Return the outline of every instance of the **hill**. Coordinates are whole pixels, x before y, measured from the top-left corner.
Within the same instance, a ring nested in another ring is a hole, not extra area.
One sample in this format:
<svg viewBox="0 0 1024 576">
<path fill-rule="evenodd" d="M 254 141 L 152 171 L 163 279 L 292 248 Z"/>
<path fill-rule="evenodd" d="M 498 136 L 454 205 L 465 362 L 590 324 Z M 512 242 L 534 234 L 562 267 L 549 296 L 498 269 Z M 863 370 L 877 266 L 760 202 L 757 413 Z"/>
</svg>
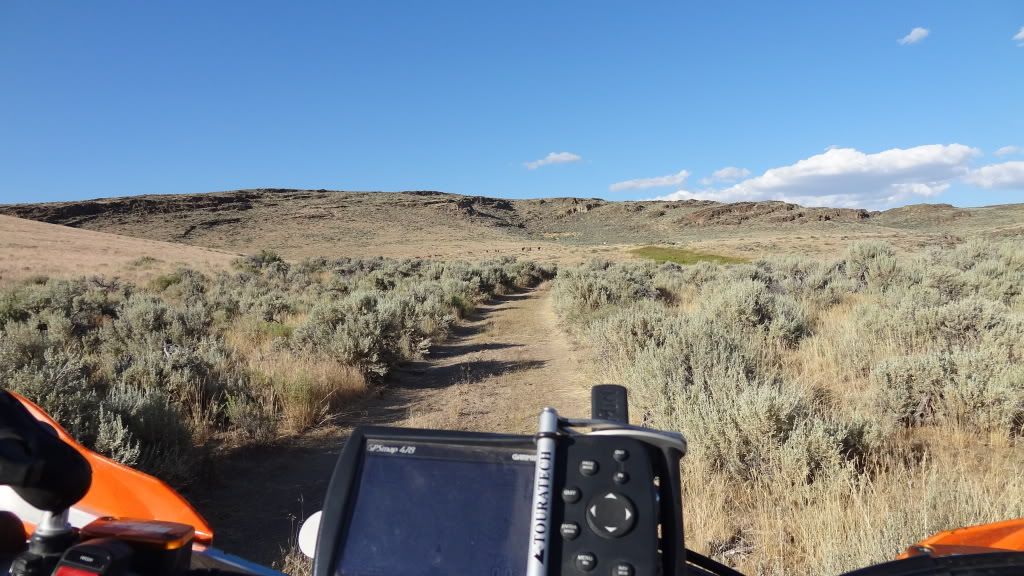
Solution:
<svg viewBox="0 0 1024 576">
<path fill-rule="evenodd" d="M 1024 204 L 981 208 L 958 208 L 947 205 L 916 205 L 880 212 L 852 209 L 807 207 L 781 202 L 638 201 L 614 202 L 593 198 L 503 199 L 425 191 L 385 193 L 279 189 L 254 189 L 200 194 L 134 196 L 83 201 L 0 206 L 0 213 L 66 226 L 246 253 L 269 247 L 291 258 L 320 255 L 448 257 L 481 257 L 528 252 L 535 259 L 575 260 L 600 252 L 618 256 L 627 245 L 678 243 L 740 256 L 760 255 L 782 251 L 823 255 L 859 238 L 883 239 L 905 248 L 949 242 L 953 236 L 980 234 L 1017 235 L 1024 233 Z"/>
<path fill-rule="evenodd" d="M 144 281 L 155 275 L 164 273 L 185 265 L 205 272 L 226 268 L 237 255 L 217 250 L 66 227 L 0 215 L 0 286 L 23 280 L 53 276 L 74 276 L 109 275 L 137 281 Z"/>
</svg>

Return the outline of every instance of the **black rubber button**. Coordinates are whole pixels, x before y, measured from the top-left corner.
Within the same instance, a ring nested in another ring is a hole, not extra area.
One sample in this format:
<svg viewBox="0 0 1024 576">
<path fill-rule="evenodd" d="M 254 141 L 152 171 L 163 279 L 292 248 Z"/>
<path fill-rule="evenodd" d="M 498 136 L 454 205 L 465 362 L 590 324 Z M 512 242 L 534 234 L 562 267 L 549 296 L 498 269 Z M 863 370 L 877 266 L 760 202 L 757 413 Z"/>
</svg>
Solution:
<svg viewBox="0 0 1024 576">
<path fill-rule="evenodd" d="M 573 522 L 567 522 L 562 524 L 561 523 L 560 532 L 562 537 L 568 540 L 572 540 L 576 538 L 580 533 L 580 529 L 579 525 Z"/>
<path fill-rule="evenodd" d="M 613 457 L 615 461 L 622 462 L 628 460 L 629 456 L 629 452 L 624 449 L 615 449 L 613 452 Z"/>
<path fill-rule="evenodd" d="M 630 564 L 625 562 L 620 562 L 613 567 L 611 572 L 611 576 L 635 576 L 635 571 L 634 567 Z"/>
<path fill-rule="evenodd" d="M 587 476 L 592 476 L 598 473 L 599 467 L 597 462 L 593 460 L 583 460 L 580 464 L 580 473 Z"/>
<path fill-rule="evenodd" d="M 567 487 L 562 489 L 562 496 L 563 500 L 567 503 L 575 503 L 579 501 L 581 497 L 581 493 L 579 488 L 575 487 Z"/>
<path fill-rule="evenodd" d="M 629 481 L 629 477 L 628 473 L 621 471 L 617 471 L 613 476 L 613 481 L 617 484 L 624 484 Z"/>
<path fill-rule="evenodd" d="M 633 528 L 636 522 L 636 510 L 633 504 L 626 496 L 613 492 L 606 492 L 590 500 L 587 506 L 586 518 L 589 528 L 600 537 L 612 539 L 624 536 Z"/>
<path fill-rule="evenodd" d="M 597 562 L 595 555 L 587 552 L 581 552 L 576 555 L 575 560 L 575 565 L 577 569 L 583 572 L 591 572 L 596 568 Z"/>
</svg>

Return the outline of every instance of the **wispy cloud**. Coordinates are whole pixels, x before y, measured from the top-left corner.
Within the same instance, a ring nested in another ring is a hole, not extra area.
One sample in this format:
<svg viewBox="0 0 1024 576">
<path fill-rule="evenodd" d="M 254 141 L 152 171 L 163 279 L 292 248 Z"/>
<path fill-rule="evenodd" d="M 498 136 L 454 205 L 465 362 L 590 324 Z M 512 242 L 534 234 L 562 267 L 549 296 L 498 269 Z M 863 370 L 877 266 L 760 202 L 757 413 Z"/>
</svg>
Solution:
<svg viewBox="0 0 1024 576">
<path fill-rule="evenodd" d="M 926 38 L 931 33 L 928 29 L 921 27 L 915 27 L 905 36 L 898 40 L 899 44 L 904 45 L 914 44 L 919 42 Z"/>
<path fill-rule="evenodd" d="M 1002 147 L 998 149 L 994 152 L 995 155 L 1001 157 L 1020 154 L 1024 153 L 1024 148 L 1014 145 L 1008 145 Z"/>
<path fill-rule="evenodd" d="M 1010 161 L 1003 163 L 985 166 L 969 172 L 964 178 L 965 182 L 987 189 L 1005 189 L 1024 190 L 1024 161 Z"/>
<path fill-rule="evenodd" d="M 729 166 L 720 169 L 713 172 L 711 176 L 702 179 L 701 183 L 706 186 L 716 183 L 729 183 L 738 181 L 749 176 L 750 173 L 749 169 Z"/>
<path fill-rule="evenodd" d="M 1013 36 L 1013 40 L 1020 42 L 1019 47 L 1024 47 L 1024 26 L 1022 26 L 1018 32 Z"/>
<path fill-rule="evenodd" d="M 633 179 L 614 183 L 609 187 L 610 191 L 634 190 L 674 186 L 680 186 L 686 181 L 690 174 L 688 170 L 682 170 L 677 173 L 658 177 Z"/>
<path fill-rule="evenodd" d="M 671 200 L 694 199 L 724 201 L 782 200 L 807 205 L 850 206 L 880 208 L 891 206 L 916 198 L 936 196 L 947 190 L 952 182 L 968 174 L 970 159 L 980 154 L 980 150 L 960 144 L 933 144 L 904 149 L 891 149 L 876 153 L 866 153 L 850 148 L 834 148 L 789 165 L 775 168 L 726 188 L 710 188 L 698 191 L 680 190 L 658 199 Z"/>
<path fill-rule="evenodd" d="M 523 163 L 528 169 L 533 170 L 548 165 L 570 163 L 582 160 L 582 156 L 569 152 L 552 152 L 540 159 Z"/>
</svg>

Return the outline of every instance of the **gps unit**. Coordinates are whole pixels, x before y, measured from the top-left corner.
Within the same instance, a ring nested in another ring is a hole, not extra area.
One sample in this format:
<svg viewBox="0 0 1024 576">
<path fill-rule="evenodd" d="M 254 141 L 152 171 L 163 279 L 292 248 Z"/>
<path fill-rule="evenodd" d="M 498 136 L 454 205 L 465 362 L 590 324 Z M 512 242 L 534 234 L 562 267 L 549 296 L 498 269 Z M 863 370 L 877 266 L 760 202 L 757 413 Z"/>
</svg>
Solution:
<svg viewBox="0 0 1024 576">
<path fill-rule="evenodd" d="M 625 395 L 604 387 L 602 399 L 615 394 L 614 410 L 603 410 L 604 419 L 573 420 L 561 417 L 549 407 L 540 414 L 538 434 L 532 436 L 373 427 L 358 427 L 347 442 L 335 468 L 319 522 L 314 563 L 314 576 L 431 576 L 682 575 L 685 562 L 678 463 L 685 452 L 685 440 L 678 434 L 631 426 L 625 423 Z"/>
</svg>

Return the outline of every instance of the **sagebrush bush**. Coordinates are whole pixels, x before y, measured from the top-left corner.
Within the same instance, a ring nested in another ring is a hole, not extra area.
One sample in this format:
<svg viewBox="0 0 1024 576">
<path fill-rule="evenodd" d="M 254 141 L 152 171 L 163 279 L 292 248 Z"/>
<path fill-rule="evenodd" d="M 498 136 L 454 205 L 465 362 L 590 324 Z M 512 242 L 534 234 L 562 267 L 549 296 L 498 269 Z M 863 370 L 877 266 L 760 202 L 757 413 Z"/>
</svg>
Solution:
<svg viewBox="0 0 1024 576">
<path fill-rule="evenodd" d="M 237 271 L 208 277 L 186 267 L 156 278 L 144 288 L 100 278 L 28 282 L 0 292 L 0 380 L 38 403 L 80 440 L 107 455 L 180 484 L 188 482 L 212 433 L 230 433 L 242 442 L 266 442 L 282 432 L 302 431 L 327 420 L 400 362 L 420 357 L 446 338 L 458 318 L 471 314 L 477 303 L 497 293 L 532 286 L 553 276 L 554 270 L 512 258 L 480 263 L 374 259 L 309 259 L 294 265 L 266 250 L 236 262 Z"/>
<path fill-rule="evenodd" d="M 654 284 L 654 266 L 650 264 L 636 265 L 613 265 L 607 262 L 594 261 L 583 267 L 559 270 L 559 280 L 555 286 L 554 299 L 556 307 L 562 314 L 572 318 L 577 318 L 610 305 L 630 304 L 641 300 L 658 298 L 659 294 Z"/>
<path fill-rule="evenodd" d="M 993 351 L 952 352 L 935 352 L 894 358 L 880 362 L 872 373 L 873 392 L 881 414 L 904 426 L 918 426 L 936 422 L 967 427 L 986 432 L 1000 432 L 1007 435 L 1019 435 L 1024 421 L 1024 364 L 1008 364 L 1004 357 Z"/>
<path fill-rule="evenodd" d="M 756 330 L 766 332 L 770 339 L 778 341 L 788 346 L 796 343 L 809 333 L 807 312 L 794 298 L 785 293 L 770 291 L 765 283 L 754 280 L 738 280 L 733 282 L 709 284 L 701 293 L 698 313 L 715 322 L 731 326 L 741 330 Z"/>
<path fill-rule="evenodd" d="M 903 256 L 884 243 L 857 243 L 833 261 L 783 256 L 741 265 L 700 264 L 695 266 L 593 263 L 560 271 L 555 286 L 557 309 L 571 330 L 595 352 L 599 371 L 629 386 L 634 411 L 645 424 L 684 431 L 690 440 L 685 468 L 703 476 L 684 482 L 684 498 L 696 507 L 697 524 L 691 525 L 688 540 L 724 561 L 758 573 L 818 573 L 845 570 L 893 556 L 902 547 L 928 534 L 906 498 L 885 496 L 885 490 L 900 494 L 907 481 L 939 491 L 930 455 L 956 440 L 958 456 L 978 464 L 979 477 L 958 485 L 990 485 L 999 465 L 989 461 L 1005 451 L 1024 462 L 1024 243 L 973 240 L 947 250 L 931 249 Z M 915 520 L 915 531 L 900 531 L 903 540 L 886 548 L 882 540 L 840 553 L 851 530 L 842 527 L 846 505 Z M 935 517 L 955 519 L 957 525 L 928 524 L 928 532 L 998 518 L 971 495 L 950 494 L 948 499 L 931 498 Z M 1009 515 L 1024 515 L 1024 492 L 1006 497 L 1019 503 L 998 509 Z M 801 526 L 821 526 L 818 534 Z M 834 517 L 820 518 L 823 509 Z"/>
<path fill-rule="evenodd" d="M 651 347 L 658 348 L 663 347 L 670 334 L 679 332 L 678 320 L 665 312 L 665 308 L 652 301 L 642 301 L 633 306 L 618 308 L 599 318 L 594 319 L 586 328 L 586 339 L 596 353 L 609 365 L 625 366 L 633 363 L 641 352 Z"/>
<path fill-rule="evenodd" d="M 101 401 L 96 391 L 88 384 L 86 368 L 79 354 L 48 347 L 42 354 L 42 358 L 7 372 L 3 376 L 6 387 L 35 401 L 42 406 L 73 435 L 87 443 L 93 443 L 98 436 L 99 416 Z"/>
</svg>

